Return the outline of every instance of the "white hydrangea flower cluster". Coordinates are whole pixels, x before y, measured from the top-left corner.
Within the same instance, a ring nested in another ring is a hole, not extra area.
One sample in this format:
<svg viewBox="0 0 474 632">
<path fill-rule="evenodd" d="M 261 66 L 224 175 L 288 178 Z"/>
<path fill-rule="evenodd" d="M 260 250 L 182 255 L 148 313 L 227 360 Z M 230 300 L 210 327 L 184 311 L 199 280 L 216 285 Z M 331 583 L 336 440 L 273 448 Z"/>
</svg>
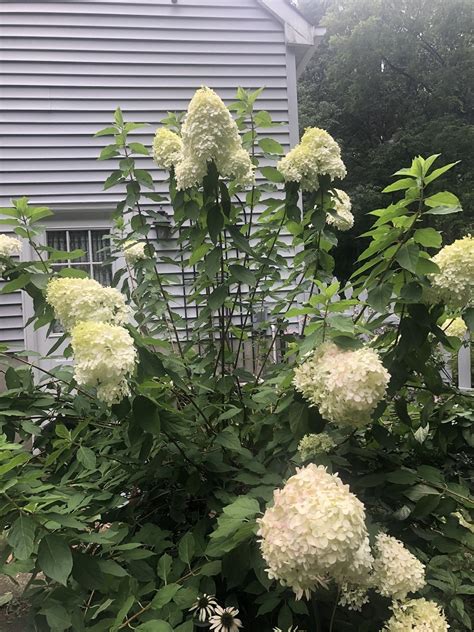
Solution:
<svg viewBox="0 0 474 632">
<path fill-rule="evenodd" d="M 179 160 L 176 165 L 176 174 L 177 188 L 181 190 L 200 184 L 207 172 L 208 162 L 214 161 L 220 174 L 225 177 L 234 178 L 240 186 L 247 186 L 255 183 L 254 167 L 249 154 L 242 146 L 242 142 L 236 123 L 221 98 L 211 89 L 207 87 L 201 87 L 194 95 L 188 107 L 182 129 L 182 150 Z"/>
<path fill-rule="evenodd" d="M 136 352 L 132 338 L 125 328 L 107 323 L 87 321 L 78 323 L 71 331 L 71 343 L 75 358 L 74 377 L 79 385 L 97 387 L 97 394 L 98 398 L 110 405 L 118 402 L 129 393 L 127 378 L 134 370 L 136 359 Z"/>
<path fill-rule="evenodd" d="M 267 572 L 269 577 L 291 587 L 299 600 L 305 594 L 307 598 L 312 590 L 332 579 L 341 582 L 347 577 L 356 577 L 367 572 L 372 563 L 365 518 L 364 506 L 350 491 L 337 475 L 329 474 L 325 467 L 309 464 L 290 477 L 283 488 L 274 491 L 274 503 L 258 521 L 261 551 L 268 566 Z"/>
<path fill-rule="evenodd" d="M 330 134 L 321 128 L 307 128 L 299 144 L 294 147 L 285 157 L 278 162 L 277 167 L 286 181 L 300 183 L 302 190 L 311 191 L 319 190 L 319 176 L 328 175 L 331 180 L 344 178 L 347 172 L 341 157 L 340 147 Z"/>
<path fill-rule="evenodd" d="M 21 242 L 17 239 L 4 234 L 0 234 L 0 257 L 8 257 L 19 256 L 22 250 L 22 246 Z M 6 266 L 0 263 L 0 275 L 4 272 Z"/>
<path fill-rule="evenodd" d="M 453 319 L 449 319 L 443 324 L 442 328 L 444 332 L 447 336 L 451 336 L 463 339 L 468 330 L 467 326 L 462 317 L 457 317 Z"/>
<path fill-rule="evenodd" d="M 295 369 L 293 383 L 295 387 L 312 405 L 316 406 L 325 418 L 341 425 L 360 427 L 369 423 L 372 413 L 385 394 L 391 376 L 383 365 L 376 351 L 366 347 L 354 351 L 341 349 L 331 342 L 321 344 L 311 356 Z"/>
<path fill-rule="evenodd" d="M 453 308 L 464 308 L 474 303 L 474 238 L 469 235 L 455 241 L 450 245 L 444 247 L 431 259 L 439 268 L 441 272 L 431 275 L 431 283 L 438 299 Z"/>
<path fill-rule="evenodd" d="M 129 393 L 127 378 L 134 370 L 136 359 L 136 352 L 132 338 L 123 325 L 129 317 L 129 309 L 122 294 L 116 289 L 102 286 L 93 279 L 57 278 L 50 281 L 46 289 L 46 300 L 53 307 L 56 317 L 71 334 L 71 343 L 75 359 L 74 376 L 79 385 L 97 387 L 97 397 L 110 405 L 118 402 Z"/>
<path fill-rule="evenodd" d="M 327 223 L 342 231 L 348 231 L 354 224 L 354 217 L 351 211 L 352 206 L 350 198 L 344 191 L 338 189 L 334 189 L 334 194 L 332 197 L 334 209 L 333 208 L 335 214 L 328 213 L 326 219 Z"/>
<path fill-rule="evenodd" d="M 373 585 L 381 595 L 397 600 L 404 600 L 409 592 L 416 592 L 425 586 L 425 566 L 414 555 L 410 553 L 400 541 L 393 537 L 380 532 L 376 537 L 373 570 Z"/>
<path fill-rule="evenodd" d="M 159 167 L 169 170 L 175 166 L 181 156 L 182 144 L 182 140 L 177 134 L 166 128 L 162 127 L 157 130 L 153 142 L 153 156 L 156 163 Z"/>
<path fill-rule="evenodd" d="M 126 261 L 128 265 L 133 265 L 139 261 L 147 258 L 145 251 L 145 243 L 131 240 L 124 242 L 123 247 L 124 256 Z"/>
<path fill-rule="evenodd" d="M 382 632 L 448 632 L 449 626 L 442 610 L 435 602 L 422 598 L 411 600 L 401 604 L 395 604 L 392 608 L 393 612 L 392 616 L 385 625 Z"/>
<path fill-rule="evenodd" d="M 369 601 L 368 589 L 373 589 L 383 596 L 391 598 L 396 601 L 406 599 L 408 593 L 420 590 L 425 584 L 425 569 L 423 564 L 413 555 L 408 551 L 400 541 L 383 533 L 379 533 L 376 538 L 373 554 L 374 558 L 372 566 L 365 575 L 360 575 L 355 583 L 350 579 L 341 585 L 341 591 L 340 604 L 351 610 L 360 610 L 363 605 Z"/>
<path fill-rule="evenodd" d="M 0 234 L 0 256 L 5 257 L 20 256 L 22 248 L 21 242 L 17 239 L 13 237 L 9 236 L 5 234 Z"/>
<path fill-rule="evenodd" d="M 300 441 L 298 445 L 298 451 L 299 455 L 303 461 L 308 460 L 323 453 L 328 453 L 337 445 L 329 434 L 324 432 L 317 434 L 314 433 L 305 435 Z"/>
<path fill-rule="evenodd" d="M 371 587 L 366 578 L 362 578 L 357 585 L 352 584 L 348 582 L 343 582 L 340 587 L 340 594 L 339 605 L 345 607 L 349 610 L 359 611 L 366 602 L 367 604 L 369 600 L 368 589 Z"/>
<path fill-rule="evenodd" d="M 129 318 L 129 310 L 125 302 L 124 296 L 115 288 L 104 287 L 95 280 L 86 278 L 72 278 L 66 277 L 52 279 L 48 284 L 46 290 L 46 300 L 53 308 L 56 317 L 65 329 L 69 331 L 77 324 L 82 321 L 106 322 L 118 325 L 124 324 Z"/>
</svg>

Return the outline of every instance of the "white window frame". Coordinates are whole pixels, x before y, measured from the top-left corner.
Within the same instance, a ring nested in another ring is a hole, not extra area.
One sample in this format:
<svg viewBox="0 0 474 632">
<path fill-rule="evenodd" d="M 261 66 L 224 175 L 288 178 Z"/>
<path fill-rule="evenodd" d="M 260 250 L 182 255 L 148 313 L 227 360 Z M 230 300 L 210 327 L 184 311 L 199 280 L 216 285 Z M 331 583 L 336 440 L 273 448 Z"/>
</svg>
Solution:
<svg viewBox="0 0 474 632">
<path fill-rule="evenodd" d="M 44 231 L 41 235 L 38 240 L 42 245 L 46 245 L 46 232 L 56 230 L 109 230 L 113 236 L 113 226 L 111 220 L 104 216 L 91 218 L 90 216 L 82 220 L 64 217 L 54 218 L 44 223 Z M 34 330 L 34 322 L 27 326 L 25 325 L 34 314 L 33 301 L 26 292 L 22 292 L 23 321 L 24 331 L 24 342 L 26 350 L 30 351 L 39 352 L 41 347 L 40 343 L 41 339 L 44 335 L 44 327 Z M 26 244 L 24 258 L 30 260 L 37 259 L 37 255 L 29 244 Z M 120 257 L 112 265 L 112 275 L 117 268 L 124 264 Z M 77 214 L 85 211 L 82 209 L 77 209 Z"/>
</svg>

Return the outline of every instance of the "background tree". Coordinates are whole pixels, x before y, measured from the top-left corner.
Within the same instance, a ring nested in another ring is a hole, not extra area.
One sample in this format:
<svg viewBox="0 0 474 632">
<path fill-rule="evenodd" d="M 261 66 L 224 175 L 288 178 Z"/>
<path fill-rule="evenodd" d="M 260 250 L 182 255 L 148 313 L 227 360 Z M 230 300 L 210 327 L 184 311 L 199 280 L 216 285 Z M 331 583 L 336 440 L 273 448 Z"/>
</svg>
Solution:
<svg viewBox="0 0 474 632">
<path fill-rule="evenodd" d="M 461 161 L 457 169 L 449 175 L 446 183 L 461 199 L 465 212 L 463 217 L 435 220 L 447 243 L 460 235 L 472 232 L 474 223 L 473 162 L 471 149 L 474 139 L 472 108 L 473 63 L 472 30 L 473 20 L 472 3 L 468 0 L 347 0 L 343 3 L 332 0 L 298 0 L 298 7 L 309 19 L 326 26 L 327 34 L 300 81 L 300 127 L 318 126 L 328 130 L 342 144 L 349 175 L 343 183 L 352 200 L 356 223 L 354 229 L 339 240 L 338 273 L 346 276 L 354 259 L 361 251 L 364 244 L 353 239 L 368 227 L 367 211 L 382 204 L 381 190 L 388 184 L 387 176 L 416 153 L 429 154 L 441 152 L 448 162 Z"/>
</svg>

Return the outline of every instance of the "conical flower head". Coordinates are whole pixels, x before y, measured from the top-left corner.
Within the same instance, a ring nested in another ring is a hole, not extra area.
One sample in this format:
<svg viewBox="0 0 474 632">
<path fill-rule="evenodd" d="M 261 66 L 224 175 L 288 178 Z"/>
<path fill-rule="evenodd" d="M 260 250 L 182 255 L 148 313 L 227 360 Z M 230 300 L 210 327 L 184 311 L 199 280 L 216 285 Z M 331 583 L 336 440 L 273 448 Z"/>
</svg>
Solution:
<svg viewBox="0 0 474 632">
<path fill-rule="evenodd" d="M 372 413 L 385 394 L 391 376 L 383 365 L 376 351 L 367 347 L 355 350 L 344 350 L 330 341 L 321 345 L 300 365 L 295 368 L 293 384 L 312 405 L 317 406 L 322 415 L 327 419 L 341 425 L 360 427 L 370 422 Z"/>
<path fill-rule="evenodd" d="M 136 352 L 132 338 L 127 330 L 120 326 L 96 322 L 81 322 L 72 329 L 71 336 L 71 345 L 73 350 L 75 363 L 74 368 L 74 377 L 79 385 L 97 387 L 97 397 L 109 405 L 120 402 L 129 392 L 128 379 L 134 371 L 136 360 Z"/>
<path fill-rule="evenodd" d="M 22 246 L 21 242 L 17 239 L 4 234 L 0 234 L 0 257 L 4 257 L 7 258 L 20 255 L 22 250 Z M 0 275 L 4 272 L 5 266 L 0 263 Z"/>
<path fill-rule="evenodd" d="M 69 331 L 77 324 L 82 321 L 106 322 L 119 325 L 124 324 L 129 319 L 129 309 L 126 304 L 124 296 L 117 289 L 103 286 L 92 278 L 53 278 L 48 284 L 46 290 L 46 300 L 53 308 L 56 319 L 60 321 L 63 327 Z"/>
<path fill-rule="evenodd" d="M 185 189 L 200 184 L 207 171 L 207 165 L 210 161 L 214 161 L 217 169 L 222 176 L 236 179 L 239 184 L 244 185 L 252 184 L 254 180 L 254 169 L 249 154 L 243 148 L 237 126 L 229 111 L 220 97 L 211 88 L 201 87 L 194 95 L 189 105 L 182 129 L 182 150 L 181 157 L 176 167 L 177 189 Z"/>
<path fill-rule="evenodd" d="M 258 520 L 261 552 L 268 566 L 267 570 L 268 576 L 292 588 L 298 600 L 304 593 L 308 598 L 311 591 L 333 579 L 341 583 L 346 578 L 354 579 L 366 574 L 373 564 L 365 521 L 365 511 L 363 505 L 337 475 L 330 474 L 324 467 L 311 464 L 299 470 L 288 480 L 283 488 L 275 491 L 273 505 L 267 508 L 262 518 Z"/>
<path fill-rule="evenodd" d="M 177 134 L 166 128 L 162 127 L 157 130 L 153 142 L 153 156 L 155 161 L 158 166 L 168 170 L 175 166 L 181 156 L 182 143 L 181 139 Z"/>
<path fill-rule="evenodd" d="M 376 589 L 381 595 L 398 600 L 404 600 L 409 592 L 416 592 L 425 586 L 425 569 L 423 564 L 411 553 L 405 547 L 398 539 L 379 532 L 376 538 L 375 547 L 375 559 L 373 569 L 373 582 Z"/>
<path fill-rule="evenodd" d="M 327 218 L 327 223 L 342 231 L 346 231 L 353 227 L 354 221 L 354 217 L 351 211 L 352 206 L 349 196 L 343 191 L 335 188 L 332 196 L 333 214 L 328 213 Z"/>
<path fill-rule="evenodd" d="M 442 248 L 433 258 L 440 271 L 431 276 L 431 283 L 437 298 L 453 308 L 466 307 L 474 303 L 474 237 L 468 235 Z"/>
<path fill-rule="evenodd" d="M 292 149 L 284 158 L 279 161 L 277 167 L 287 182 L 295 182 L 300 183 L 302 190 L 315 191 L 319 189 L 319 176 L 328 175 L 331 181 L 344 178 L 346 174 L 346 168 L 341 158 L 341 153 L 339 145 L 329 133 L 319 128 L 307 128 L 299 144 Z"/>
<path fill-rule="evenodd" d="M 384 627 L 382 632 L 448 632 L 449 626 L 441 609 L 435 602 L 422 598 L 410 600 L 400 604 L 395 604 L 392 608 L 393 614 Z"/>
<path fill-rule="evenodd" d="M 19 256 L 21 254 L 22 246 L 21 242 L 17 239 L 8 235 L 0 234 L 0 256 L 5 257 Z"/>
</svg>

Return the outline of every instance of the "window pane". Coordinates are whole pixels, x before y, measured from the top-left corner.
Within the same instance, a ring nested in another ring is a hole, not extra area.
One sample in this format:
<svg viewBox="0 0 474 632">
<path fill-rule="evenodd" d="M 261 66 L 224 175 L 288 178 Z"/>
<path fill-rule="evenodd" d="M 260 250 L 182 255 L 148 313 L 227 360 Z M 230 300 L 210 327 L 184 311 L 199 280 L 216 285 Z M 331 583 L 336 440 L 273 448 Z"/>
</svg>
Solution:
<svg viewBox="0 0 474 632">
<path fill-rule="evenodd" d="M 88 261 L 88 253 L 89 249 L 88 238 L 88 230 L 81 231 L 77 230 L 70 230 L 69 232 L 70 250 L 80 249 L 85 251 L 86 255 L 80 258 L 73 260 L 76 261 Z"/>
<path fill-rule="evenodd" d="M 110 286 L 112 281 L 112 271 L 110 265 L 97 265 L 97 264 L 93 266 L 93 278 L 103 285 L 106 286 Z"/>
<path fill-rule="evenodd" d="M 108 238 L 103 238 L 109 236 L 109 230 L 91 230 L 92 252 L 92 261 L 96 262 L 99 261 L 103 261 L 109 257 L 110 251 L 109 246 L 109 242 Z"/>
<path fill-rule="evenodd" d="M 67 246 L 66 231 L 47 231 L 47 245 L 52 248 L 63 251 L 67 251 Z M 66 261 L 66 259 L 62 259 L 61 261 Z"/>
<path fill-rule="evenodd" d="M 64 332 L 64 330 L 58 321 L 55 321 L 53 326 L 52 333 L 55 334 L 63 334 Z"/>
</svg>

